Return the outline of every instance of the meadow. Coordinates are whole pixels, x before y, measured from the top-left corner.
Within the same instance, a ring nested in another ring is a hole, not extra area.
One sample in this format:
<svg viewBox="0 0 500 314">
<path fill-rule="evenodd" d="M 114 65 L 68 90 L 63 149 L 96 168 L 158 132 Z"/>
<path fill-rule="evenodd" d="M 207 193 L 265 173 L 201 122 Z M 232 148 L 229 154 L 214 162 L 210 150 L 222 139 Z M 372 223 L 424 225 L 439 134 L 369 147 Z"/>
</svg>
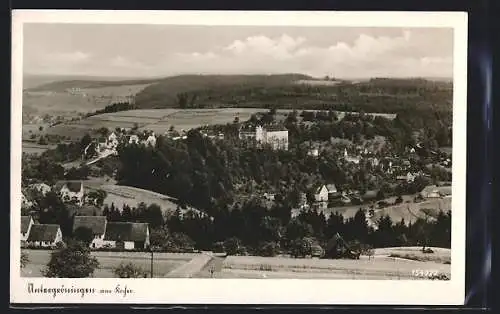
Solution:
<svg viewBox="0 0 500 314">
<path fill-rule="evenodd" d="M 94 277 L 99 278 L 112 278 L 116 277 L 112 271 L 119 266 L 122 262 L 126 263 L 130 262 L 146 271 L 150 271 L 150 254 L 141 252 L 103 252 L 95 251 L 91 254 L 98 259 L 100 266 L 94 273 Z M 154 253 L 153 268 L 154 277 L 164 277 L 173 270 L 187 263 L 199 254 L 169 253 Z M 42 271 L 50 260 L 50 250 L 23 250 L 28 254 L 29 262 L 26 268 L 21 271 L 21 277 L 43 277 Z"/>
<path fill-rule="evenodd" d="M 178 131 L 196 128 L 203 126 L 232 123 L 237 116 L 240 121 L 247 121 L 253 114 L 261 112 L 267 112 L 269 109 L 255 108 L 221 108 L 219 109 L 141 109 L 102 114 L 93 116 L 70 123 L 60 124 L 46 129 L 46 134 L 53 134 L 69 136 L 71 138 L 80 138 L 91 130 L 96 130 L 103 127 L 110 129 L 121 128 L 130 128 L 137 127 L 141 130 L 153 131 L 157 134 L 162 134 L 168 131 L 172 126 Z M 283 121 L 291 110 L 278 110 L 276 120 Z M 380 115 L 390 119 L 394 119 L 396 114 L 367 113 L 373 115 Z M 345 116 L 345 112 L 337 112 L 340 120 Z"/>
<path fill-rule="evenodd" d="M 309 258 L 301 259 L 285 257 L 230 256 L 223 261 L 220 277 L 225 278 L 287 278 L 320 279 L 401 279 L 416 279 L 411 270 L 418 269 L 433 271 L 450 275 L 451 267 L 440 260 L 423 262 L 407 259 L 389 257 L 394 252 L 405 252 L 413 254 L 419 254 L 421 248 L 413 247 L 406 248 L 396 248 L 376 249 L 374 257 L 370 259 L 363 255 L 359 260 L 339 259 L 325 259 Z M 450 257 L 450 250 L 435 248 L 441 258 Z"/>
<path fill-rule="evenodd" d="M 51 115 L 76 116 L 80 113 L 87 113 L 98 109 L 102 109 L 111 103 L 127 101 L 135 96 L 139 92 L 149 85 L 147 84 L 139 84 L 135 85 L 107 86 L 105 87 L 80 89 L 77 93 L 72 93 L 64 91 L 51 92 L 41 91 L 24 91 L 23 96 L 23 112 L 29 113 L 33 115 L 42 115 L 47 114 Z"/>
<path fill-rule="evenodd" d="M 277 278 L 300 279 L 373 279 L 406 280 L 419 279 L 412 274 L 413 270 L 418 269 L 441 273 L 450 276 L 451 264 L 442 262 L 450 260 L 450 249 L 432 248 L 434 253 L 425 255 L 434 255 L 436 260 L 418 261 L 408 259 L 391 257 L 392 254 L 402 253 L 417 255 L 422 255 L 419 247 L 398 247 L 392 248 L 376 249 L 373 257 L 369 259 L 364 255 L 358 260 L 337 259 L 291 258 L 282 256 L 274 257 L 240 256 L 217 257 L 209 253 L 154 253 L 154 277 L 187 278 L 205 278 L 209 277 L 222 278 Z M 100 267 L 93 275 L 98 278 L 114 278 L 113 270 L 122 262 L 130 262 L 146 271 L 150 271 L 150 254 L 145 252 L 102 252 L 96 251 L 91 254 L 99 259 Z M 23 250 L 28 254 L 29 262 L 26 268 L 21 270 L 21 276 L 26 277 L 41 277 L 43 269 L 50 259 L 50 250 Z M 210 269 L 214 270 L 214 274 L 210 275 Z"/>
<path fill-rule="evenodd" d="M 139 203 L 143 202 L 148 205 L 155 203 L 160 206 L 163 213 L 167 215 L 175 212 L 178 206 L 176 202 L 176 199 L 162 194 L 151 191 L 133 187 L 109 184 L 101 184 L 94 182 L 87 183 L 84 181 L 85 188 L 90 189 L 100 189 L 106 191 L 107 195 L 104 201 L 104 204 L 110 206 L 114 203 L 114 206 L 121 210 L 125 204 L 131 207 L 137 207 Z M 197 211 L 196 209 L 190 208 L 191 209 Z"/>
</svg>

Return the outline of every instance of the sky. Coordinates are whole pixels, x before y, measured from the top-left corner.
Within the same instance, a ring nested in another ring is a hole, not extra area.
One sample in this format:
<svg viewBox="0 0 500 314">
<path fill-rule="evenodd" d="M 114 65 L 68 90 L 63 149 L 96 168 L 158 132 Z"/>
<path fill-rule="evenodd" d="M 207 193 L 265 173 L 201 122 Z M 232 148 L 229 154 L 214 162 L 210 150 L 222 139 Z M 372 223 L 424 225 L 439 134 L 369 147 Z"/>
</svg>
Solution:
<svg viewBox="0 0 500 314">
<path fill-rule="evenodd" d="M 428 77 L 451 78 L 453 74 L 453 30 L 442 28 L 374 28 L 336 27 L 223 26 L 72 24 L 24 24 L 23 63 L 23 72 L 27 74 L 48 75 L 80 75 L 118 77 L 162 77 L 183 74 L 260 74 L 301 73 L 316 77 L 357 78 L 382 77 Z"/>
</svg>

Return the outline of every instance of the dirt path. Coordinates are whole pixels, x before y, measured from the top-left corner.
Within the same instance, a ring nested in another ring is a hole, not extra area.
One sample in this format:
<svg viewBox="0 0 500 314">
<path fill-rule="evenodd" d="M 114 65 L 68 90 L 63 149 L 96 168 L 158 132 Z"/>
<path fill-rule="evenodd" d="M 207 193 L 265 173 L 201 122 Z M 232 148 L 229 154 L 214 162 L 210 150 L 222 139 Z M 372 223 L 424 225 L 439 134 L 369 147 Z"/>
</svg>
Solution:
<svg viewBox="0 0 500 314">
<path fill-rule="evenodd" d="M 175 269 L 167 274 L 166 277 L 173 278 L 193 278 L 204 269 L 209 262 L 213 259 L 212 255 L 203 253 L 197 256 L 192 259 L 188 262 Z"/>
<path fill-rule="evenodd" d="M 224 257 L 213 256 L 211 260 L 196 274 L 196 278 L 220 278 L 223 267 Z"/>
</svg>

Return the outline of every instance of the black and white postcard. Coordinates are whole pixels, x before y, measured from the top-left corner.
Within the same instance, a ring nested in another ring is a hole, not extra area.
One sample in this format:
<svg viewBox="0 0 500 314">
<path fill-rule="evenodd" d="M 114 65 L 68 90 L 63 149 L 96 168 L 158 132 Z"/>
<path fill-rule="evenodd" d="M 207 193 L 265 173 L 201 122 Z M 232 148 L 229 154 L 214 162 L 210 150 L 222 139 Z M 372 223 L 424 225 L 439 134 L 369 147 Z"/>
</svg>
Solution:
<svg viewBox="0 0 500 314">
<path fill-rule="evenodd" d="M 467 13 L 437 12 L 321 12 L 14 10 L 12 37 L 11 303 L 277 304 L 353 304 L 463 305 L 465 292 L 465 232 Z"/>
</svg>

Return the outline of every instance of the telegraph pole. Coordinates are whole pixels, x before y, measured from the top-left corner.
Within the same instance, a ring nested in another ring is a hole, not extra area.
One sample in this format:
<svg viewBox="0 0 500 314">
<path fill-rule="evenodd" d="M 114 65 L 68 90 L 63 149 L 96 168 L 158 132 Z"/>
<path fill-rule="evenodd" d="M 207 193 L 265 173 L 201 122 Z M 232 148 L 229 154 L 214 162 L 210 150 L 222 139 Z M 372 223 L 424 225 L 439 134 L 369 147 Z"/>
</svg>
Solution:
<svg viewBox="0 0 500 314">
<path fill-rule="evenodd" d="M 153 278 L 153 249 L 151 246 L 150 248 L 151 257 L 150 262 L 150 268 L 151 278 Z"/>
</svg>

